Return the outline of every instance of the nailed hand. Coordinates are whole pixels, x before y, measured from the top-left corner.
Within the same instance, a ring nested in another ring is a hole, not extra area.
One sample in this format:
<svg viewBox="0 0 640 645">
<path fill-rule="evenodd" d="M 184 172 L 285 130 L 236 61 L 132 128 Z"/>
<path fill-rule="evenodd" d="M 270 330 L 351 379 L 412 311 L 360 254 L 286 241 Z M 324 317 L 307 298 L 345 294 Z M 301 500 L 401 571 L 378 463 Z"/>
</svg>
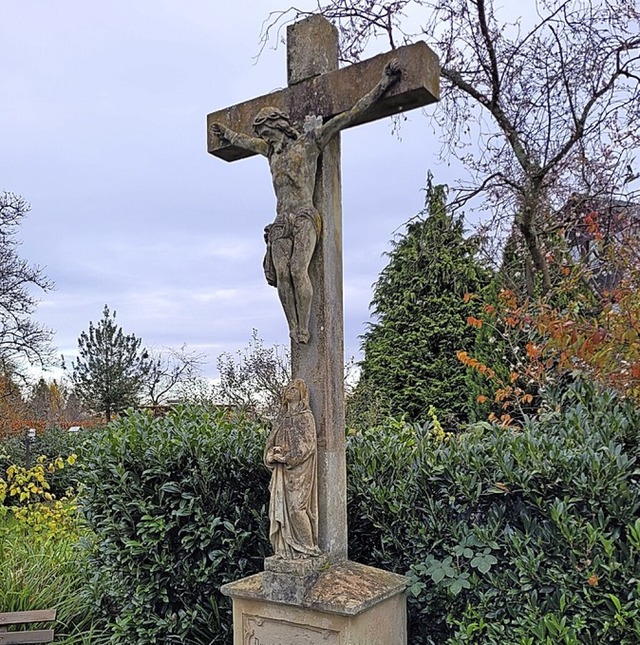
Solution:
<svg viewBox="0 0 640 645">
<path fill-rule="evenodd" d="M 401 76 L 402 72 L 400 64 L 398 60 L 394 58 L 388 62 L 385 66 L 384 70 L 384 74 L 387 80 L 389 86 L 399 81 Z"/>
<path fill-rule="evenodd" d="M 229 137 L 227 135 L 227 128 L 220 123 L 215 122 L 210 125 L 210 132 L 212 133 L 220 139 L 224 141 L 229 141 Z"/>
</svg>

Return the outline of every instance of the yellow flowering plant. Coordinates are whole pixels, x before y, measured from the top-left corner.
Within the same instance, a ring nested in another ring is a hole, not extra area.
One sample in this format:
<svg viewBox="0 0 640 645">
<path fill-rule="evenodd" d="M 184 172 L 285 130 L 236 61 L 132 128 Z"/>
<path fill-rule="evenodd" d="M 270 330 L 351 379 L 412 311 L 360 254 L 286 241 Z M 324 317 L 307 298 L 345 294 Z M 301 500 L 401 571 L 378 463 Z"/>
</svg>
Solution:
<svg viewBox="0 0 640 645">
<path fill-rule="evenodd" d="M 31 535 L 48 539 L 53 538 L 60 539 L 75 538 L 79 537 L 80 529 L 77 520 L 76 514 L 78 506 L 72 498 L 66 496 L 59 500 L 55 499 L 50 502 L 44 502 L 31 503 L 21 506 L 12 507 L 12 513 L 19 524 L 29 531 Z"/>
<path fill-rule="evenodd" d="M 77 509 L 72 488 L 68 489 L 63 497 L 59 499 L 51 492 L 47 476 L 76 463 L 77 455 L 74 453 L 65 458 L 59 456 L 51 460 L 45 455 L 38 457 L 35 465 L 29 468 L 13 464 L 6 469 L 6 480 L 0 477 L 0 518 L 8 513 L 4 503 L 8 498 L 18 502 L 8 508 L 18 523 L 35 534 L 46 538 L 55 537 L 72 537 L 78 535 L 78 526 L 75 516 Z"/>
</svg>

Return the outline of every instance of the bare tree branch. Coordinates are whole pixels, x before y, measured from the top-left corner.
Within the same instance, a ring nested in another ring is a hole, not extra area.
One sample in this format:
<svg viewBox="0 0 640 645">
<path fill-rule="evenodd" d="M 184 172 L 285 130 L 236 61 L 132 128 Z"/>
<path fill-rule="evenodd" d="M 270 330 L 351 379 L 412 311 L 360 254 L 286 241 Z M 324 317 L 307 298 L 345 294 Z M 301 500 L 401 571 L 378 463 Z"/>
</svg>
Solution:
<svg viewBox="0 0 640 645">
<path fill-rule="evenodd" d="M 640 9 L 634 0 L 538 0 L 535 5 L 537 16 L 524 15 L 513 23 L 502 17 L 507 13 L 492 0 L 318 0 L 318 10 L 337 24 L 341 33 L 342 59 L 357 60 L 369 40 L 382 36 L 391 44 L 422 36 L 436 51 L 441 59 L 442 102 L 434 117 L 442 130 L 442 156 L 456 155 L 470 172 L 476 185 L 453 187 L 470 196 L 484 196 L 483 209 L 489 212 L 496 227 L 510 219 L 515 234 L 523 240 L 533 268 L 541 275 L 542 291 L 549 290 L 551 280 L 547 258 L 557 214 L 572 194 L 612 195 L 629 185 L 617 171 L 627 166 L 640 144 L 640 55 Z M 425 12 L 421 34 L 411 34 L 406 17 L 411 9 Z M 537 283 L 531 275 L 530 286 Z"/>
<path fill-rule="evenodd" d="M 200 376 L 202 367 L 206 361 L 205 354 L 188 350 L 185 344 L 180 349 L 166 348 L 152 348 L 148 350 L 148 356 L 149 368 L 143 388 L 143 395 L 153 407 L 167 403 L 171 397 L 180 396 L 182 389 Z"/>
<path fill-rule="evenodd" d="M 50 344 L 52 333 L 31 319 L 39 302 L 33 294 L 34 290 L 47 291 L 53 289 L 53 283 L 47 279 L 42 268 L 30 264 L 18 255 L 17 248 L 19 244 L 17 237 L 18 228 L 30 209 L 29 204 L 22 198 L 10 192 L 0 193 L 0 361 L 10 363 L 17 369 L 17 364 L 28 363 L 43 365 L 50 360 L 52 353 Z"/>
</svg>

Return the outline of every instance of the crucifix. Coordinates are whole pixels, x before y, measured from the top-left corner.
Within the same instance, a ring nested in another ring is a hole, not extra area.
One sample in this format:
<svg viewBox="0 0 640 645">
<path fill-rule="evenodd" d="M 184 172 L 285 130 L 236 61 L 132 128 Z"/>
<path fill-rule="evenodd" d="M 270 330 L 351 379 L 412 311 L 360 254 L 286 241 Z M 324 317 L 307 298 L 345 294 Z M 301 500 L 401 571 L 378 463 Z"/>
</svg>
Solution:
<svg viewBox="0 0 640 645">
<path fill-rule="evenodd" d="M 317 427 L 317 540 L 320 551 L 333 563 L 347 560 L 346 470 L 343 380 L 344 365 L 340 153 L 339 131 L 344 129 L 438 101 L 439 64 L 436 56 L 422 41 L 338 70 L 338 31 L 324 18 L 316 15 L 287 27 L 288 88 L 207 115 L 209 153 L 230 162 L 259 153 L 268 158 L 277 199 L 277 217 L 265 230 L 266 251 L 264 266 L 267 282 L 277 287 L 291 335 L 292 377 L 306 382 L 310 407 Z"/>
</svg>

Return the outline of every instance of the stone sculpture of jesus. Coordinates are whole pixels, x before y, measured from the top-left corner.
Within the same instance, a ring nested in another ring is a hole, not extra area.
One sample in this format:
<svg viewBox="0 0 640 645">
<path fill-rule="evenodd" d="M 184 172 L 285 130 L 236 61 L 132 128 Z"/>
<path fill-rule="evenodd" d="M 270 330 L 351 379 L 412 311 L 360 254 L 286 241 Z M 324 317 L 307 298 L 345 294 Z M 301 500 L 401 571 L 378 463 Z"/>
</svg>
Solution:
<svg viewBox="0 0 640 645">
<path fill-rule="evenodd" d="M 336 134 L 354 123 L 400 79 L 401 71 L 397 60 L 392 60 L 385 68 L 381 79 L 375 87 L 358 101 L 353 108 L 323 123 L 321 119 L 312 115 L 306 117 L 302 133 L 294 129 L 287 114 L 273 107 L 266 107 L 260 110 L 253 122 L 254 137 L 233 131 L 220 123 L 213 123 L 210 130 L 223 141 L 268 157 L 277 204 L 275 221 L 265 228 L 265 240 L 267 244 L 264 266 L 267 283 L 276 287 L 288 324 L 291 338 L 294 342 L 306 344 L 309 340 L 309 327 L 313 289 L 309 274 L 309 267 L 322 227 L 322 219 L 313 202 L 318 160 L 323 149 Z"/>
</svg>

